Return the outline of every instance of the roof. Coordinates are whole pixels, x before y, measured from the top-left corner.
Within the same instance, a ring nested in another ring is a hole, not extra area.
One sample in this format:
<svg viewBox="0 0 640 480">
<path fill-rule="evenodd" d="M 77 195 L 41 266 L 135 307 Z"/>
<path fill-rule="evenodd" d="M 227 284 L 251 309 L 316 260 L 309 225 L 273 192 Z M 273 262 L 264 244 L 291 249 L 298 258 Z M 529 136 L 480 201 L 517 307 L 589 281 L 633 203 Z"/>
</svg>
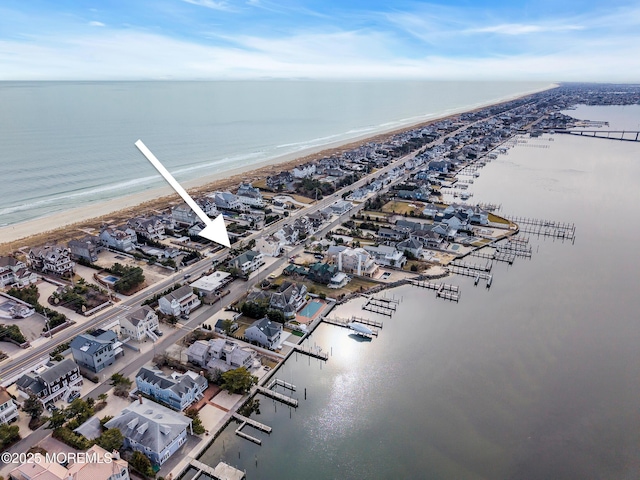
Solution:
<svg viewBox="0 0 640 480">
<path fill-rule="evenodd" d="M 269 320 L 267 316 L 263 318 L 255 321 L 249 328 L 256 328 L 266 335 L 269 339 L 270 338 L 276 335 L 280 332 L 281 328 L 280 324 L 277 324 Z"/>
<path fill-rule="evenodd" d="M 161 371 L 146 367 L 142 367 L 136 375 L 136 381 L 139 377 L 146 382 L 155 385 L 159 388 L 165 390 L 171 390 L 180 398 L 190 391 L 199 386 L 206 388 L 207 380 L 200 375 L 190 372 L 172 377 L 166 375 Z"/>
<path fill-rule="evenodd" d="M 117 337 L 115 333 L 109 330 L 110 331 L 103 332 L 96 336 L 89 334 L 80 334 L 71 341 L 70 346 L 72 349 L 79 350 L 88 354 L 92 355 L 97 351 L 101 349 L 106 345 L 113 343 Z"/>
<path fill-rule="evenodd" d="M 169 293 L 163 297 L 170 302 L 173 300 L 180 301 L 180 300 L 193 294 L 192 288 L 188 285 L 183 285 L 183 286 Z"/>
<path fill-rule="evenodd" d="M 202 277 L 194 282 L 190 284 L 191 287 L 196 288 L 205 292 L 212 292 L 216 290 L 226 283 L 231 275 L 227 272 L 216 271 L 212 274 L 207 276 Z"/>
<path fill-rule="evenodd" d="M 137 326 L 140 322 L 144 321 L 149 313 L 154 311 L 150 307 L 144 306 L 140 308 L 126 314 L 125 317 L 132 325 Z"/>
<path fill-rule="evenodd" d="M 26 463 L 17 467 L 10 472 L 10 476 L 14 478 L 28 480 L 66 480 L 68 476 L 68 470 L 58 463 L 41 461 L 37 463 Z"/>
<path fill-rule="evenodd" d="M 56 363 L 45 371 L 40 374 L 40 376 L 47 384 L 51 384 L 56 380 L 73 371 L 78 370 L 78 367 L 75 362 L 71 359 L 68 358 L 60 362 Z"/>
<path fill-rule="evenodd" d="M 4 387 L 0 388 L 0 405 L 6 404 L 8 402 L 12 400 L 12 398 L 6 390 Z"/>
<path fill-rule="evenodd" d="M 109 459 L 105 457 L 109 452 L 103 448 L 97 445 L 93 445 L 86 453 L 91 456 L 95 455 L 102 461 L 80 462 L 74 463 L 68 467 L 68 473 L 73 476 L 73 480 L 106 480 L 116 472 L 124 468 L 128 468 L 128 462 L 120 458 L 116 459 L 112 454 Z"/>
<path fill-rule="evenodd" d="M 118 428 L 126 438 L 132 440 L 156 453 L 160 453 L 191 424 L 191 419 L 180 413 L 151 401 L 144 399 L 133 403 L 122 411 L 118 416 L 110 420 L 105 424 L 105 428 Z"/>
<path fill-rule="evenodd" d="M 239 265 L 245 264 L 244 263 L 253 261 L 258 255 L 262 255 L 258 252 L 256 252 L 251 250 L 247 250 L 247 251 L 240 255 L 234 259 L 235 260 L 233 261 Z"/>
</svg>

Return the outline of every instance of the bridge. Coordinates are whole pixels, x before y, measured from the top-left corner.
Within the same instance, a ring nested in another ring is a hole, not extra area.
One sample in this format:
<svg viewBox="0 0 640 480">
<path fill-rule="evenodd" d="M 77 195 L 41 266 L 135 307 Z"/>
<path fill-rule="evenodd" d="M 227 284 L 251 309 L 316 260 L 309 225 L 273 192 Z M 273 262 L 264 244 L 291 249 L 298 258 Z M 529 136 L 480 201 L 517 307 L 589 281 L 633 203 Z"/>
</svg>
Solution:
<svg viewBox="0 0 640 480">
<path fill-rule="evenodd" d="M 640 131 L 624 130 L 599 130 L 569 129 L 563 130 L 555 130 L 555 133 L 562 134 L 569 134 L 583 136 L 616 140 L 637 142 L 640 141 Z"/>
</svg>

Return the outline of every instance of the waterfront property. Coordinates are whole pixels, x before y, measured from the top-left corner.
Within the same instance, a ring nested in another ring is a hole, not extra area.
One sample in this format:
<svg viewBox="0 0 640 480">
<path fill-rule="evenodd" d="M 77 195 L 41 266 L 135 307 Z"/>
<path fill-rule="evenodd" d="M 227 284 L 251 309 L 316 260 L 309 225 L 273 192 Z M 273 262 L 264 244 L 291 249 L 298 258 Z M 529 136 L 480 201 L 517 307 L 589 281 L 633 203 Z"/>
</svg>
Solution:
<svg viewBox="0 0 640 480">
<path fill-rule="evenodd" d="M 113 364 L 116 358 L 123 353 L 122 347 L 122 343 L 117 340 L 117 335 L 111 330 L 104 331 L 99 329 L 91 333 L 80 334 L 71 341 L 70 346 L 74 360 L 80 366 L 96 373 Z"/>
<path fill-rule="evenodd" d="M 242 347 L 238 343 L 228 339 L 217 338 L 207 341 L 201 340 L 194 342 L 189 348 L 187 352 L 188 361 L 198 366 L 206 368 L 211 371 L 217 369 L 224 371 L 241 367 L 250 368 L 256 355 L 255 350 L 247 347 Z"/>
<path fill-rule="evenodd" d="M 51 362 L 33 372 L 26 373 L 19 378 L 16 383 L 18 390 L 22 397 L 27 398 L 31 395 L 36 396 L 41 403 L 46 406 L 50 403 L 61 399 L 67 400 L 71 394 L 78 394 L 83 383 L 83 379 L 78 366 L 72 359 L 66 359 L 60 362 Z"/>
<path fill-rule="evenodd" d="M 115 428 L 120 430 L 124 438 L 124 447 L 140 452 L 147 456 L 153 464 L 161 465 L 165 462 L 187 441 L 187 431 L 192 434 L 192 421 L 189 417 L 147 399 L 140 397 L 138 401 L 134 402 L 126 408 L 117 416 L 109 420 L 105 425 L 106 429 Z"/>
<path fill-rule="evenodd" d="M 32 268 L 45 273 L 49 273 L 57 275 L 68 275 L 73 273 L 75 263 L 71 261 L 69 249 L 56 245 L 30 249 L 28 256 L 29 262 Z"/>
<path fill-rule="evenodd" d="M 137 237 L 136 233 L 133 229 L 126 227 L 120 227 L 112 226 L 102 228 L 99 236 L 101 244 L 106 247 L 124 252 L 129 252 L 134 250 L 137 244 Z"/>
<path fill-rule="evenodd" d="M 87 236 L 78 240 L 72 240 L 67 243 L 71 253 L 71 257 L 75 260 L 83 260 L 90 263 L 95 263 L 98 259 L 98 253 L 102 250 L 99 236 Z"/>
<path fill-rule="evenodd" d="M 130 479 L 127 461 L 121 459 L 118 452 L 109 452 L 98 445 L 93 445 L 86 453 L 86 459 L 92 458 L 92 461 L 72 461 L 65 466 L 55 462 L 47 462 L 43 457 L 41 461 L 24 463 L 11 471 L 9 475 L 12 480 L 126 480 Z"/>
<path fill-rule="evenodd" d="M 37 282 L 38 277 L 35 273 L 28 270 L 25 263 L 11 256 L 0 257 L 0 287 L 16 285 L 15 286 L 23 287 Z"/>
<path fill-rule="evenodd" d="M 190 405 L 200 399 L 208 386 L 206 378 L 201 375 L 188 371 L 183 374 L 175 372 L 170 375 L 167 375 L 160 371 L 149 367 L 142 367 L 138 372 L 135 377 L 137 389 L 141 392 L 152 397 L 153 399 L 174 409 L 179 411 L 183 411 Z"/>
<path fill-rule="evenodd" d="M 254 341 L 266 348 L 273 348 L 279 344 L 281 333 L 283 328 L 281 324 L 273 322 L 266 317 L 255 321 L 250 327 L 245 330 L 245 338 L 249 341 Z"/>
</svg>

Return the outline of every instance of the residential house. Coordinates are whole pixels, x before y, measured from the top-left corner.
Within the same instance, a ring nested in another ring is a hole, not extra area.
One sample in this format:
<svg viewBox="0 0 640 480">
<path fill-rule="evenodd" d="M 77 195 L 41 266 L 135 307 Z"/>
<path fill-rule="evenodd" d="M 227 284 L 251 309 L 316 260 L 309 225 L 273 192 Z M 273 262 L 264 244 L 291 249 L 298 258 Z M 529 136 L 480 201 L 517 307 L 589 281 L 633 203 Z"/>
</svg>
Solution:
<svg viewBox="0 0 640 480">
<path fill-rule="evenodd" d="M 30 304 L 0 291 L 0 297 L 3 297 L 8 300 L 2 300 L 2 307 L 0 310 L 0 318 L 10 318 L 14 319 L 27 318 L 35 313 L 35 308 Z"/>
<path fill-rule="evenodd" d="M 106 331 L 99 329 L 91 333 L 80 334 L 71 341 L 70 346 L 74 360 L 80 366 L 96 373 L 113 364 L 118 355 L 123 354 L 122 343 L 117 340 L 117 335 L 111 330 Z"/>
<path fill-rule="evenodd" d="M 239 327 L 238 323 L 231 319 L 218 319 L 214 327 L 214 332 L 222 334 L 227 334 L 226 326 L 228 325 L 230 334 L 238 329 Z"/>
<path fill-rule="evenodd" d="M 281 311 L 284 315 L 286 319 L 295 319 L 297 313 L 306 303 L 307 287 L 303 284 L 298 284 L 285 281 L 277 291 L 271 295 L 269 306 L 273 309 Z"/>
<path fill-rule="evenodd" d="M 142 367 L 138 372 L 135 379 L 137 390 L 151 397 L 155 400 L 176 410 L 182 411 L 202 397 L 204 392 L 208 386 L 208 380 L 203 376 L 187 370 L 183 375 L 174 371 L 171 375 L 167 375 L 160 371 L 149 367 Z"/>
<path fill-rule="evenodd" d="M 158 317 L 153 309 L 147 306 L 142 307 L 128 312 L 120 318 L 120 333 L 139 342 L 149 337 L 152 341 L 158 340 L 159 326 Z"/>
<path fill-rule="evenodd" d="M 280 172 L 279 174 L 267 177 L 266 182 L 267 186 L 269 189 L 278 191 L 290 184 L 294 179 L 293 175 L 289 172 Z"/>
<path fill-rule="evenodd" d="M 159 217 L 153 216 L 149 218 L 141 217 L 137 217 L 130 220 L 128 222 L 129 227 L 133 229 L 138 234 L 146 238 L 154 240 L 158 240 L 164 237 L 165 233 L 165 225 Z"/>
<path fill-rule="evenodd" d="M 193 294 L 193 290 L 189 285 L 185 285 L 175 290 L 160 298 L 158 303 L 160 311 L 164 314 L 178 316 L 182 314 L 188 314 L 193 310 L 200 306 L 201 302 L 197 295 Z"/>
<path fill-rule="evenodd" d="M 98 260 L 98 254 L 101 250 L 100 238 L 97 236 L 86 236 L 79 240 L 72 240 L 67 243 L 70 250 L 72 259 L 77 260 L 85 260 L 86 262 L 93 263 Z"/>
<path fill-rule="evenodd" d="M 59 275 L 68 275 L 73 273 L 74 269 L 75 263 L 71 261 L 69 249 L 57 245 L 31 249 L 28 256 L 31 267 L 44 273 L 49 273 Z"/>
<path fill-rule="evenodd" d="M 406 258 L 403 253 L 390 246 L 380 245 L 382 246 L 365 246 L 364 248 L 368 253 L 372 255 L 378 265 L 390 266 L 400 268 L 406 263 Z"/>
<path fill-rule="evenodd" d="M 251 183 L 242 183 L 239 187 L 236 195 L 240 202 L 248 206 L 256 207 L 260 207 L 264 206 L 264 202 L 261 194 L 258 188 L 253 187 Z"/>
<path fill-rule="evenodd" d="M 0 288 L 9 285 L 16 285 L 21 287 L 36 283 L 38 278 L 36 274 L 28 270 L 25 263 L 10 256 L 3 257 L 0 257 Z"/>
<path fill-rule="evenodd" d="M 13 421 L 19 419 L 19 414 L 17 406 L 15 402 L 4 387 L 0 387 L 0 424 L 8 424 Z"/>
<path fill-rule="evenodd" d="M 188 227 L 198 222 L 199 218 L 195 212 L 185 203 L 172 207 L 171 212 L 171 216 L 175 225 L 179 227 Z"/>
<path fill-rule="evenodd" d="M 192 420 L 186 416 L 149 400 L 143 400 L 140 396 L 139 401 L 134 402 L 105 424 L 106 429 L 118 428 L 124 436 L 124 447 L 143 453 L 156 465 L 162 465 L 187 441 L 187 429 L 192 434 Z"/>
<path fill-rule="evenodd" d="M 408 252 L 416 258 L 421 258 L 422 254 L 423 244 L 418 239 L 410 238 L 400 242 L 396 245 L 396 249 L 401 252 Z"/>
<path fill-rule="evenodd" d="M 331 262 L 338 266 L 338 270 L 345 273 L 354 274 L 367 277 L 374 277 L 378 271 L 379 267 L 368 252 L 361 248 L 352 248 L 341 246 L 337 246 L 328 248 L 327 254 Z"/>
<path fill-rule="evenodd" d="M 312 163 L 306 163 L 308 164 L 301 165 L 294 168 L 291 172 L 294 178 L 300 179 L 311 176 L 316 173 L 316 165 Z"/>
<path fill-rule="evenodd" d="M 307 275 L 308 279 L 321 284 L 328 285 L 331 281 L 331 280 L 339 271 L 337 266 L 326 263 L 319 262 L 314 264 L 310 266 Z"/>
<path fill-rule="evenodd" d="M 299 236 L 299 231 L 295 229 L 289 225 L 285 225 L 280 229 L 272 235 L 283 245 L 291 245 L 295 244 L 298 240 Z"/>
<path fill-rule="evenodd" d="M 282 246 L 279 239 L 272 235 L 264 236 L 257 239 L 254 248 L 254 250 L 266 256 L 277 257 L 282 254 Z"/>
<path fill-rule="evenodd" d="M 25 463 L 13 469 L 9 474 L 10 480 L 130 480 L 128 462 L 120 458 L 119 452 L 109 452 L 98 445 L 93 445 L 82 457 L 76 456 L 78 461 L 74 461 L 71 455 L 65 457 L 70 460 L 66 467 L 57 462 L 48 462 L 43 455 L 40 461 L 33 461 Z"/>
<path fill-rule="evenodd" d="M 100 235 L 100 241 L 103 246 L 120 251 L 127 252 L 134 250 L 137 244 L 137 236 L 134 230 L 130 228 L 118 227 L 102 227 Z"/>
<path fill-rule="evenodd" d="M 210 371 L 216 370 L 226 371 L 242 367 L 249 369 L 253 364 L 256 353 L 253 349 L 246 347 L 241 347 L 238 343 L 228 339 L 217 338 L 208 341 L 200 340 L 193 343 L 189 348 L 187 352 L 188 361 L 198 366 L 206 368 Z"/>
<path fill-rule="evenodd" d="M 264 257 L 262 253 L 251 250 L 248 250 L 237 257 L 229 261 L 230 266 L 237 269 L 241 271 L 243 275 L 247 275 L 261 267 L 264 263 Z"/>
<path fill-rule="evenodd" d="M 80 391 L 83 381 L 78 365 L 72 359 L 66 359 L 60 362 L 51 362 L 34 372 L 26 373 L 19 378 L 16 383 L 18 391 L 23 397 L 28 398 L 30 394 L 36 396 L 45 407 L 50 402 L 54 402 L 60 399 L 67 399 L 73 392 L 77 393 Z"/>
<path fill-rule="evenodd" d="M 254 341 L 266 348 L 273 348 L 279 345 L 283 325 L 278 323 L 273 322 L 266 317 L 255 321 L 250 327 L 245 330 L 245 338 L 249 341 Z"/>
<path fill-rule="evenodd" d="M 231 193 L 227 191 L 225 192 L 219 192 L 219 191 L 209 195 L 213 200 L 218 210 L 231 210 L 242 211 L 246 209 L 245 205 L 238 196 Z"/>
<path fill-rule="evenodd" d="M 354 205 L 350 202 L 343 200 L 337 202 L 330 206 L 331 211 L 336 215 L 342 215 L 349 211 Z"/>
</svg>

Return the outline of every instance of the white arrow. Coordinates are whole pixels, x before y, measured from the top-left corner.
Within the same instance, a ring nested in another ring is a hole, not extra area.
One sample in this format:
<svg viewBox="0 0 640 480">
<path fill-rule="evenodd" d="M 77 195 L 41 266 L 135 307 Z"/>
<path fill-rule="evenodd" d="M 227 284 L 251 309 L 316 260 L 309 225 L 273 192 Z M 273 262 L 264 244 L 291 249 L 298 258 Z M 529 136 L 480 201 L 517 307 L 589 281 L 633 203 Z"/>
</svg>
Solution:
<svg viewBox="0 0 640 480">
<path fill-rule="evenodd" d="M 230 248 L 230 242 L 224 221 L 223 216 L 219 215 L 212 221 L 208 216 L 184 189 L 166 169 L 141 140 L 136 140 L 135 145 L 158 171 L 175 191 L 179 194 L 186 203 L 204 223 L 205 227 L 198 235 Z"/>
</svg>

